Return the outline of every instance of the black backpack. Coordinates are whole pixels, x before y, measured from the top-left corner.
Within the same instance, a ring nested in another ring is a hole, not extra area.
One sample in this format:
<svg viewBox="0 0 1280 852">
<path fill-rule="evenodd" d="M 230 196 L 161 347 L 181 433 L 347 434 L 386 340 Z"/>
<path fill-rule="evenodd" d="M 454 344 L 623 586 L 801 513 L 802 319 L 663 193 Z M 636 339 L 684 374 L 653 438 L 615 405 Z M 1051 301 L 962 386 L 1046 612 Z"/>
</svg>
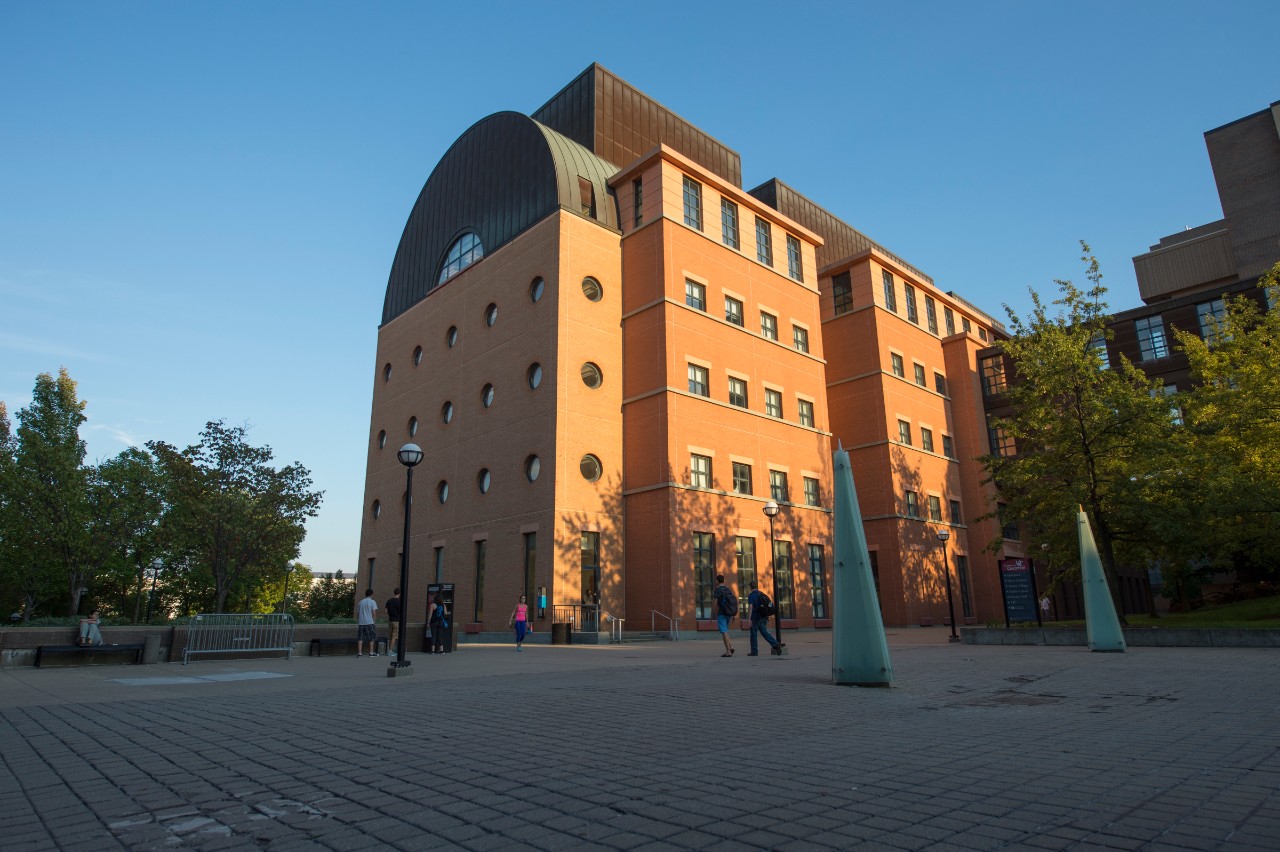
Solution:
<svg viewBox="0 0 1280 852">
<path fill-rule="evenodd" d="M 774 615 L 776 611 L 774 604 L 764 592 L 760 592 L 760 598 L 757 604 L 758 619 L 766 619 Z"/>
<path fill-rule="evenodd" d="M 718 598 L 720 614 L 728 617 L 732 617 L 738 614 L 738 601 L 735 595 L 726 587 L 724 591 Z"/>
</svg>

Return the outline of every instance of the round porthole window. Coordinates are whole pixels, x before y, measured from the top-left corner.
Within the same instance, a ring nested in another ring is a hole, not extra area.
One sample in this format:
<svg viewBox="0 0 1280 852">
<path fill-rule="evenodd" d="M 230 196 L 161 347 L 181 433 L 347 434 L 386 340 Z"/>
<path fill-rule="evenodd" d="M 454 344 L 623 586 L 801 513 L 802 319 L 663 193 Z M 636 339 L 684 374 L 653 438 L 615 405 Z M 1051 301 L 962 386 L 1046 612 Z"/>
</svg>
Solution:
<svg viewBox="0 0 1280 852">
<path fill-rule="evenodd" d="M 481 469 L 477 476 L 477 485 L 481 494 L 485 494 L 489 491 L 491 484 L 491 477 L 489 469 Z"/>
<path fill-rule="evenodd" d="M 486 384 L 482 389 L 481 398 L 482 404 L 486 409 L 492 406 L 494 398 L 494 388 L 492 384 Z"/>
<path fill-rule="evenodd" d="M 443 405 L 441 411 L 441 418 L 443 423 L 449 424 L 453 418 L 454 412 L 454 407 L 451 401 L 446 401 Z"/>
<path fill-rule="evenodd" d="M 416 366 L 420 365 L 423 357 L 423 350 L 421 346 L 417 346 L 413 352 L 413 364 Z"/>
<path fill-rule="evenodd" d="M 603 296 L 603 290 L 601 285 L 594 277 L 585 277 L 582 283 L 582 290 L 585 296 L 592 302 L 597 302 L 601 300 Z"/>
<path fill-rule="evenodd" d="M 451 326 L 446 333 L 446 341 L 448 348 L 453 348 L 457 342 L 458 334 L 458 330 L 456 326 Z"/>
<path fill-rule="evenodd" d="M 529 482 L 535 482 L 540 474 L 541 463 L 539 457 L 535 455 L 529 455 L 525 462 L 525 475 Z"/>
<path fill-rule="evenodd" d="M 580 462 L 580 470 L 583 477 L 590 482 L 598 481 L 602 474 L 602 466 L 600 460 L 592 454 L 588 454 L 583 456 Z"/>
<path fill-rule="evenodd" d="M 449 495 L 449 483 L 443 480 L 438 483 L 437 490 L 438 501 L 442 504 L 446 503 Z"/>
<path fill-rule="evenodd" d="M 532 302 L 537 303 L 543 296 L 545 288 L 544 280 L 540 277 L 536 277 L 532 282 L 530 286 L 530 297 Z"/>
<path fill-rule="evenodd" d="M 498 311 L 496 304 L 490 303 L 485 310 L 485 323 L 487 327 L 492 327 L 496 322 Z"/>
<path fill-rule="evenodd" d="M 582 380 L 587 387 L 595 389 L 600 387 L 603 379 L 602 372 L 598 365 L 592 362 L 587 362 L 582 365 L 581 372 Z"/>
<path fill-rule="evenodd" d="M 391 377 L 392 367 L 390 363 L 384 364 L 383 372 L 383 376 L 384 382 L 389 381 L 390 375 Z"/>
<path fill-rule="evenodd" d="M 418 422 L 416 417 L 411 417 L 408 424 L 408 433 L 411 437 L 415 436 L 418 428 Z"/>
<path fill-rule="evenodd" d="M 372 516 L 375 520 L 380 517 L 381 511 L 380 501 L 376 500 L 372 504 L 371 510 Z"/>
<path fill-rule="evenodd" d="M 543 371 L 540 364 L 534 363 L 528 368 L 527 375 L 528 383 L 531 389 L 537 389 L 542 381 Z"/>
</svg>

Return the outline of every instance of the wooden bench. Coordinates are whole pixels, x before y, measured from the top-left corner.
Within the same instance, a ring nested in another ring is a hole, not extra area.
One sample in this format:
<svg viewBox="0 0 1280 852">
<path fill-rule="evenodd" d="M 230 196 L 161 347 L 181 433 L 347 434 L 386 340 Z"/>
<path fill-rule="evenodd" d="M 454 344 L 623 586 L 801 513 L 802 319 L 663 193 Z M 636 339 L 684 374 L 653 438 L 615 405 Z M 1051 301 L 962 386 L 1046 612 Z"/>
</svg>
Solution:
<svg viewBox="0 0 1280 852">
<path fill-rule="evenodd" d="M 38 646 L 35 661 L 35 667 L 41 667 L 45 654 L 58 653 L 92 654 L 107 652 L 119 652 L 128 651 L 134 653 L 134 664 L 141 664 L 146 643 L 114 643 L 92 646 L 70 645 L 46 645 Z"/>
<path fill-rule="evenodd" d="M 351 637 L 342 638 L 311 638 L 310 643 L 309 656 L 322 656 L 321 651 L 322 647 L 339 646 L 355 650 L 358 639 Z M 374 646 L 375 650 L 381 648 L 381 653 L 387 653 L 389 637 L 379 636 L 375 641 Z"/>
</svg>

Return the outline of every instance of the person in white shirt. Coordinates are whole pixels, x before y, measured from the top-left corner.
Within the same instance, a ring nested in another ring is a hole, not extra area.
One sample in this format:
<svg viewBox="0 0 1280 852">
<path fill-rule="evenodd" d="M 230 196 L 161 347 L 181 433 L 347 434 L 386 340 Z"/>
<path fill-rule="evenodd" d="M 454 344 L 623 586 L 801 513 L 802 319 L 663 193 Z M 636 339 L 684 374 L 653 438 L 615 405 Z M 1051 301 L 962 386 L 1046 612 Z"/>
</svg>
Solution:
<svg viewBox="0 0 1280 852">
<path fill-rule="evenodd" d="M 378 656 L 376 649 L 376 638 L 375 621 L 378 608 L 372 588 L 367 588 L 364 597 L 359 603 L 357 609 L 357 623 L 358 627 L 357 642 L 357 657 L 362 656 L 363 645 L 366 640 L 369 644 L 369 656 L 374 657 Z"/>
</svg>

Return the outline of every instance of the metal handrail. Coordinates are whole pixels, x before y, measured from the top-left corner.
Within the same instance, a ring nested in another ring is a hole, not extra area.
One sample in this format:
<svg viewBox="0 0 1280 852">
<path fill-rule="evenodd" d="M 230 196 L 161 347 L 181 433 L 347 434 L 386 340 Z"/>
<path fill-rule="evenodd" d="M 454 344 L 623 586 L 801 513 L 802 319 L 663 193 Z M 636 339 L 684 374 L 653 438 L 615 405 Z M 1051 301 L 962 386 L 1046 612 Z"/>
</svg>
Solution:
<svg viewBox="0 0 1280 852">
<path fill-rule="evenodd" d="M 679 618 L 673 618 L 655 610 L 651 610 L 651 630 L 655 635 L 659 635 L 656 626 L 656 618 L 660 617 L 664 619 L 668 622 L 668 638 L 673 641 L 679 640 Z"/>
<path fill-rule="evenodd" d="M 622 644 L 622 632 L 625 619 L 619 618 L 601 610 L 600 615 L 605 622 L 609 624 L 610 628 L 610 643 Z"/>
</svg>

